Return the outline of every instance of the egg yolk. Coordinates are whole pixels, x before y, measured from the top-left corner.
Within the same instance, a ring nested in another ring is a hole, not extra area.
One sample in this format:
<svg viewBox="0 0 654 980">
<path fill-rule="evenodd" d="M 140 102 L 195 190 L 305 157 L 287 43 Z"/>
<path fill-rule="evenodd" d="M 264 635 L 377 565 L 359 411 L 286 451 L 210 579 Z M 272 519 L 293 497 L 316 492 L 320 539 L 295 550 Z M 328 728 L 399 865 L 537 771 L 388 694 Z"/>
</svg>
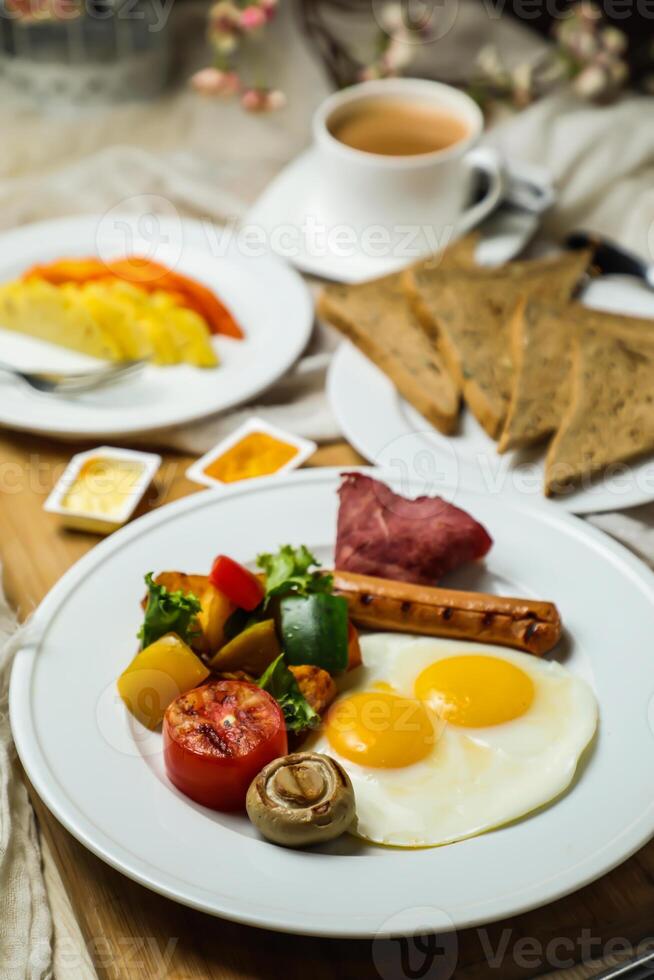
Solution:
<svg viewBox="0 0 654 980">
<path fill-rule="evenodd" d="M 426 706 L 419 701 L 379 690 L 351 695 L 334 704 L 327 715 L 326 731 L 329 742 L 337 754 L 363 766 L 375 768 L 398 768 L 416 763 L 430 754 L 436 738 L 431 716 Z"/>
<path fill-rule="evenodd" d="M 452 724 L 467 727 L 483 727 L 501 724 L 523 715 L 530 707 L 534 698 L 534 686 L 530 677 L 514 664 L 495 657 L 479 655 L 462 655 L 437 661 L 421 672 L 416 681 L 415 688 L 416 697 L 427 702 L 444 720 Z"/>
</svg>

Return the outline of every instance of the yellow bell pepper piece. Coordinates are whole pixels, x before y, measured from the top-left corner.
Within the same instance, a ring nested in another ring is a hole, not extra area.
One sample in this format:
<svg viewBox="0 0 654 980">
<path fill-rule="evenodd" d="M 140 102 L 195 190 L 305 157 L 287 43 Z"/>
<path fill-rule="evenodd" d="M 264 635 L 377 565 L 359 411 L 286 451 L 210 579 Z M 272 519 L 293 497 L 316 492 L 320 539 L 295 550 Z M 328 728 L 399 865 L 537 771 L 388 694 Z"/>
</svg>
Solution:
<svg viewBox="0 0 654 980">
<path fill-rule="evenodd" d="M 260 676 L 265 670 L 282 653 L 274 621 L 269 619 L 254 624 L 244 630 L 223 646 L 209 662 L 213 671 L 222 672 L 244 671 L 256 677 Z"/>
<path fill-rule="evenodd" d="M 139 652 L 117 680 L 119 694 L 129 711 L 147 728 L 154 729 L 161 724 L 166 708 L 175 698 L 202 683 L 209 675 L 210 671 L 183 640 L 175 634 L 169 633 Z"/>
</svg>

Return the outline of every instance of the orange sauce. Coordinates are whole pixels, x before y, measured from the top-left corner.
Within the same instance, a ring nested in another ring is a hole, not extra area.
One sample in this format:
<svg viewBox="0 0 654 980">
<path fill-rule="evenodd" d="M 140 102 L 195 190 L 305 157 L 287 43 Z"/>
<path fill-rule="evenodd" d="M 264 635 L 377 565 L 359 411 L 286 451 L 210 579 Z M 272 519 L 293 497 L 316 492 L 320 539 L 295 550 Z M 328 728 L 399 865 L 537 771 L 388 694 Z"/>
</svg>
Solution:
<svg viewBox="0 0 654 980">
<path fill-rule="evenodd" d="M 297 455 L 298 447 L 282 441 L 264 432 L 253 432 L 246 435 L 222 454 L 210 462 L 204 469 L 205 474 L 224 483 L 230 483 L 245 479 L 274 474 Z"/>
</svg>

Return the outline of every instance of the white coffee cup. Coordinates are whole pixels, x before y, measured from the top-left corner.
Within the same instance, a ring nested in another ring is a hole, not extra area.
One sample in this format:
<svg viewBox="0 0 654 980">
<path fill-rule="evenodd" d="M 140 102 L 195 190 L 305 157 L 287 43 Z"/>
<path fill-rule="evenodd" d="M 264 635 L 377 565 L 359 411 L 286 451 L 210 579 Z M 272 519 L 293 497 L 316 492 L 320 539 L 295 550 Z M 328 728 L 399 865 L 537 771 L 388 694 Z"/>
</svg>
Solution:
<svg viewBox="0 0 654 980">
<path fill-rule="evenodd" d="M 316 111 L 313 122 L 313 135 L 319 161 L 317 176 L 320 182 L 316 196 L 321 219 L 332 225 L 351 229 L 358 241 L 358 247 L 365 252 L 365 236 L 373 237 L 372 229 L 384 229 L 388 243 L 388 256 L 403 262 L 438 250 L 451 239 L 475 226 L 497 206 L 502 192 L 502 175 L 499 159 L 491 150 L 474 149 L 483 132 L 483 116 L 477 104 L 461 91 L 441 83 L 422 79 L 403 78 L 367 81 L 330 95 Z M 442 149 L 410 156 L 386 156 L 353 148 L 339 141 L 329 128 L 345 109 L 385 99 L 406 100 L 409 105 L 429 106 L 456 116 L 463 122 L 466 133 L 462 139 Z M 482 200 L 469 205 L 475 170 L 483 170 L 486 177 L 487 190 Z M 398 255 L 396 251 L 401 245 L 407 254 Z"/>
</svg>

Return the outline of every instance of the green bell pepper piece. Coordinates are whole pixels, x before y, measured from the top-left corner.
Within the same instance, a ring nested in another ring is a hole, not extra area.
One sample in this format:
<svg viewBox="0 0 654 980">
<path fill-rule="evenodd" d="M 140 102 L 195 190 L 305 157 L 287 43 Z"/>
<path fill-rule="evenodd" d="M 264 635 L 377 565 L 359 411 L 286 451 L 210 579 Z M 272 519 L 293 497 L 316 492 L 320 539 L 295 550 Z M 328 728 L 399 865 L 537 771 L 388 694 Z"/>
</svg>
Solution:
<svg viewBox="0 0 654 980">
<path fill-rule="evenodd" d="M 325 593 L 316 593 L 305 596 L 291 595 L 280 599 L 278 612 L 282 644 L 286 662 L 291 665 L 311 664 L 322 668 L 335 675 L 345 670 L 348 662 L 348 606 L 344 598 Z"/>
</svg>

